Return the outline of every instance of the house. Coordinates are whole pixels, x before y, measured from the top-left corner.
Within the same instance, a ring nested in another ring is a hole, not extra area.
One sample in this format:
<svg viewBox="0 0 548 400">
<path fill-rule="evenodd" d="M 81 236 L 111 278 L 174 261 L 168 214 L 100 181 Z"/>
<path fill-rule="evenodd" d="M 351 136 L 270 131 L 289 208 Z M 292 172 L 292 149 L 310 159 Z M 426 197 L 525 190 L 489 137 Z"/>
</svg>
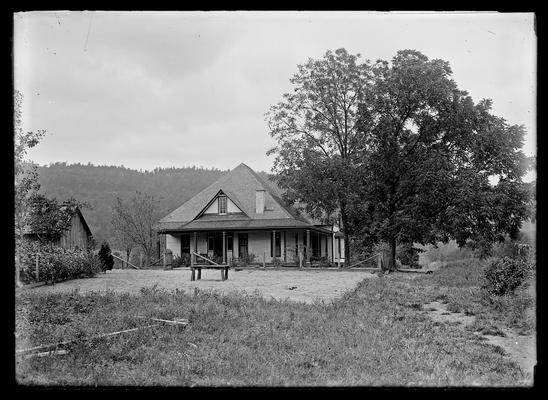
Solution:
<svg viewBox="0 0 548 400">
<path fill-rule="evenodd" d="M 344 261 L 344 245 L 341 233 L 331 225 L 322 225 L 296 212 L 282 202 L 280 190 L 271 182 L 263 178 L 249 167 L 242 163 L 160 220 L 156 228 L 161 237 L 162 248 L 171 250 L 174 256 L 179 256 L 193 252 L 227 264 L 231 259 L 254 255 L 256 263 L 272 263 L 276 259 L 284 263 L 295 265 L 299 262 L 299 252 L 302 256 L 303 262 L 309 263 L 322 257 L 334 263 Z M 193 254 L 193 262 L 200 260 Z"/>
<path fill-rule="evenodd" d="M 80 209 L 77 206 L 72 213 L 69 227 L 63 234 L 56 244 L 65 249 L 73 249 L 77 248 L 82 249 L 86 249 L 92 239 L 92 233 Z M 30 227 L 25 227 L 23 233 L 26 239 L 37 240 L 39 236 L 39 234 L 31 230 Z"/>
</svg>

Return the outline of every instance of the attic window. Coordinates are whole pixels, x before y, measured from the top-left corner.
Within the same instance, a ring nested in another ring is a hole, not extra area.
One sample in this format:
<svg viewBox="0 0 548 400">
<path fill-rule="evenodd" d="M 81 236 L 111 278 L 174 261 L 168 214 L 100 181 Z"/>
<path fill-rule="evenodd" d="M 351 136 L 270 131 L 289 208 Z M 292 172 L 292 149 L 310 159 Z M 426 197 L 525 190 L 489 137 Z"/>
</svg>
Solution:
<svg viewBox="0 0 548 400">
<path fill-rule="evenodd" d="M 222 215 L 226 215 L 227 213 L 227 197 L 225 196 L 220 196 L 218 199 L 218 206 L 219 214 Z"/>
</svg>

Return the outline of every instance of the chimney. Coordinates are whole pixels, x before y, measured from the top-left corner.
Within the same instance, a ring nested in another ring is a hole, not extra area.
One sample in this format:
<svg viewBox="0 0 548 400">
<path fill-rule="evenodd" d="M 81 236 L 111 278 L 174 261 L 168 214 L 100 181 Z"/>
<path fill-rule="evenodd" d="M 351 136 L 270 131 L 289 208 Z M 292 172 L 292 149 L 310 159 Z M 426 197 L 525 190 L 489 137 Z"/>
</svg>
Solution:
<svg viewBox="0 0 548 400">
<path fill-rule="evenodd" d="M 256 213 L 259 214 L 263 214 L 265 209 L 265 190 L 261 189 L 262 190 L 256 190 Z"/>
</svg>

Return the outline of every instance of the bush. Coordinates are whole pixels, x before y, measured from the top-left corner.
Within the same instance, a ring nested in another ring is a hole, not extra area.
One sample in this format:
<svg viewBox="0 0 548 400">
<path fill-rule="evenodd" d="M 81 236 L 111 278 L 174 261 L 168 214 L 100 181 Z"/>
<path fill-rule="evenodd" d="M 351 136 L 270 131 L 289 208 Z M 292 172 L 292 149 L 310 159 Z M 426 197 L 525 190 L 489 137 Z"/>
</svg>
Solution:
<svg viewBox="0 0 548 400">
<path fill-rule="evenodd" d="M 515 259 L 508 257 L 503 257 L 503 258 L 492 261 L 484 271 L 484 283 L 482 287 L 489 292 L 496 295 L 501 296 L 509 293 L 513 293 L 527 278 L 533 270 L 533 265 L 525 259 L 519 258 Z"/>
<path fill-rule="evenodd" d="M 67 250 L 60 247 L 49 244 L 42 244 L 38 242 L 28 242 L 21 246 L 22 257 L 21 262 L 20 278 L 22 282 L 27 283 L 37 282 L 36 277 L 36 255 L 38 255 L 39 271 L 39 282 L 49 282 L 53 283 L 69 279 L 92 277 L 98 273 L 101 269 L 101 262 L 98 256 L 89 251 L 79 250 Z"/>
<path fill-rule="evenodd" d="M 311 263 L 316 263 L 319 268 L 323 268 L 332 267 L 333 265 L 329 259 L 327 257 L 323 256 L 314 256 L 310 258 Z"/>
<path fill-rule="evenodd" d="M 255 255 L 250 253 L 251 254 L 244 255 L 240 257 L 233 257 L 230 261 L 229 263 L 231 267 L 235 267 L 248 266 L 254 262 L 256 258 L 256 256 Z"/>
<path fill-rule="evenodd" d="M 191 262 L 190 255 L 188 254 L 184 254 L 181 256 L 175 256 L 173 259 L 172 264 L 172 268 L 177 268 L 185 266 L 186 267 L 190 266 Z"/>
<path fill-rule="evenodd" d="M 108 270 L 112 270 L 112 268 L 114 264 L 114 258 L 112 255 L 110 247 L 108 243 L 107 242 L 103 242 L 101 246 L 101 248 L 99 252 L 99 258 L 101 262 L 102 270 L 104 273 Z"/>
<path fill-rule="evenodd" d="M 410 268 L 420 268 L 419 259 L 419 253 L 425 251 L 421 248 L 415 247 L 411 244 L 406 243 L 399 246 L 398 245 L 396 257 L 400 260 L 402 265 L 407 266 Z"/>
<path fill-rule="evenodd" d="M 282 262 L 280 258 L 276 257 L 273 257 L 271 261 L 272 265 L 277 268 L 281 267 L 282 266 Z"/>
</svg>

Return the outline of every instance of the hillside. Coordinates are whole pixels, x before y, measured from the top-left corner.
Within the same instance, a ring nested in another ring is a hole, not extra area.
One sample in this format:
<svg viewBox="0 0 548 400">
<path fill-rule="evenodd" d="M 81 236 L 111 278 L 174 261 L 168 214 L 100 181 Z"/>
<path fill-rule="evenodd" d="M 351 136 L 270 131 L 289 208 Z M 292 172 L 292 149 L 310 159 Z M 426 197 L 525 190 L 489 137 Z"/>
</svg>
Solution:
<svg viewBox="0 0 548 400">
<path fill-rule="evenodd" d="M 61 201 L 73 197 L 80 201 L 84 201 L 90 204 L 92 208 L 83 210 L 86 219 L 97 241 L 110 240 L 112 232 L 111 220 L 112 208 L 117 197 L 128 199 L 138 191 L 151 194 L 160 200 L 161 215 L 165 215 L 216 180 L 226 171 L 193 167 L 175 168 L 158 168 L 152 171 L 139 171 L 119 166 L 98 166 L 91 164 L 77 164 L 55 163 L 48 166 L 40 166 L 38 170 L 42 192 L 49 197 L 54 197 Z"/>
</svg>

